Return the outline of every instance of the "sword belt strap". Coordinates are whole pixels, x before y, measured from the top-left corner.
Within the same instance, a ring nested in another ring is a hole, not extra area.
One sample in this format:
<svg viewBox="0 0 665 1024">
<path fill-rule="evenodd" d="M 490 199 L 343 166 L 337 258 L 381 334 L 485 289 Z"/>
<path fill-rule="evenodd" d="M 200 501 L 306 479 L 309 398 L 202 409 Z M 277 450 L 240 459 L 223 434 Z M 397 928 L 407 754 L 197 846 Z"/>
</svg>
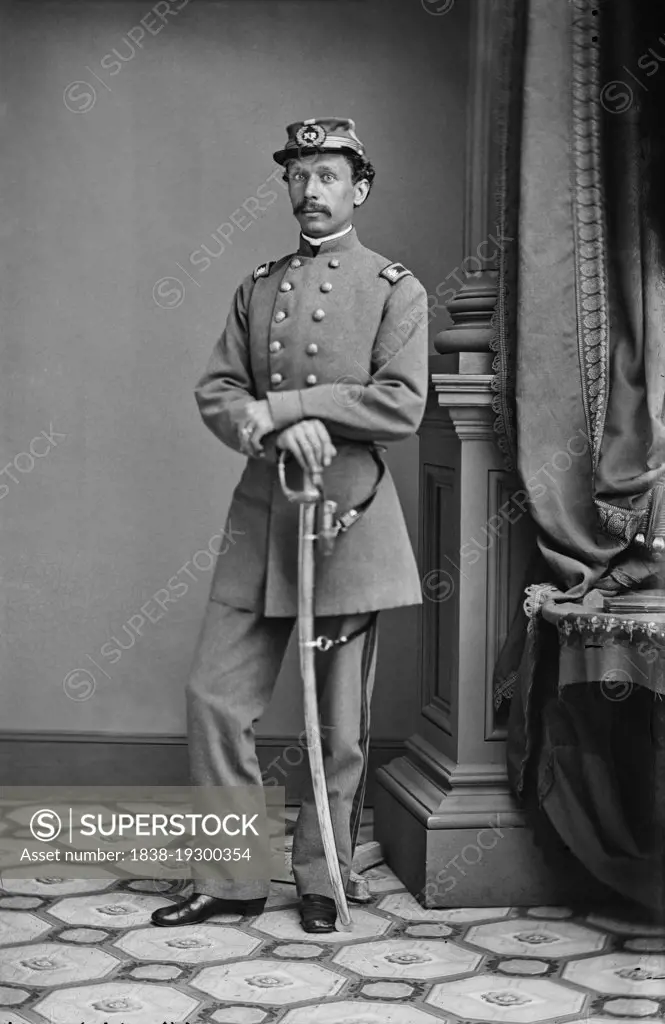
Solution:
<svg viewBox="0 0 665 1024">
<path fill-rule="evenodd" d="M 333 647 L 345 644 L 351 641 L 369 630 L 376 620 L 378 612 L 374 611 L 369 617 L 366 623 L 357 629 L 348 634 L 342 635 L 335 639 L 320 635 L 314 640 L 306 642 L 303 646 L 309 646 L 324 652 L 329 650 Z"/>
<path fill-rule="evenodd" d="M 375 445 L 370 448 L 371 454 L 378 468 L 378 474 L 371 492 L 365 499 L 353 508 L 337 516 L 335 520 L 336 532 L 343 533 L 347 531 L 367 510 L 373 501 L 375 497 L 386 470 L 386 466 L 380 454 L 379 450 Z"/>
</svg>

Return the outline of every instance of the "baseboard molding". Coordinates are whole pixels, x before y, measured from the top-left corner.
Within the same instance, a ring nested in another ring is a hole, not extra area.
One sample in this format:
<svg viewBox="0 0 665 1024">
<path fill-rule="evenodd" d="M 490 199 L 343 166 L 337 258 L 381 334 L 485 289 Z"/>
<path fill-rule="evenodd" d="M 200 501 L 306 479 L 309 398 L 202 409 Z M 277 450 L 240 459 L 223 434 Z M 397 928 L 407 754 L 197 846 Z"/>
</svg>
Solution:
<svg viewBox="0 0 665 1024">
<path fill-rule="evenodd" d="M 185 736 L 140 734 L 128 735 L 99 732 L 34 732 L 0 731 L 0 785 L 189 785 L 187 740 Z M 285 786 L 287 802 L 296 803 L 301 799 L 308 775 L 307 752 L 301 737 L 258 737 L 257 752 L 266 784 Z M 366 806 L 373 806 L 376 773 L 379 768 L 404 754 L 404 742 L 392 739 L 376 739 L 370 743 Z"/>
</svg>

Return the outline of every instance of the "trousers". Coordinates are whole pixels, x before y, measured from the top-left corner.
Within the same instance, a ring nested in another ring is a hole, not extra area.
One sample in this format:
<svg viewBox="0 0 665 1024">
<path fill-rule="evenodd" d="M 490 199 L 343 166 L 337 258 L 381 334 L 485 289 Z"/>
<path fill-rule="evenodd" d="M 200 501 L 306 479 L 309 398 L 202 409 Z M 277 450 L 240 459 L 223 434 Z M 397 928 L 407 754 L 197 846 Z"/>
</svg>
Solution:
<svg viewBox="0 0 665 1024">
<path fill-rule="evenodd" d="M 186 691 L 190 776 L 193 786 L 263 786 L 257 755 L 254 730 L 271 697 L 296 619 L 274 618 L 209 600 Z M 344 885 L 348 881 L 359 828 L 367 777 L 370 707 L 376 667 L 377 612 L 316 619 L 316 634 L 333 638 L 350 633 L 369 621 L 369 628 L 359 636 L 325 652 L 316 651 L 316 670 L 324 761 L 332 820 Z M 293 871 L 299 896 L 315 893 L 332 897 L 310 779 L 298 814 L 293 841 Z M 255 899 L 268 895 L 269 880 L 196 879 L 195 890 L 224 899 Z"/>
</svg>

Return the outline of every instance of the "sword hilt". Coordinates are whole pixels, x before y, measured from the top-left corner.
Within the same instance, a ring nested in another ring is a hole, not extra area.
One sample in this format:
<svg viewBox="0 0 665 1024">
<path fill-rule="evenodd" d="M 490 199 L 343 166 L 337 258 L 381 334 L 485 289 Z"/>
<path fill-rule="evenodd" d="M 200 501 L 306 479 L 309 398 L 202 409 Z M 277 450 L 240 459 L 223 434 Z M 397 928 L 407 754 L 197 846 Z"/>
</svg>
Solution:
<svg viewBox="0 0 665 1024">
<path fill-rule="evenodd" d="M 290 488 L 286 482 L 286 475 L 285 471 L 288 454 L 287 450 L 282 450 L 278 462 L 278 471 L 281 488 L 289 501 L 301 504 L 312 504 L 323 500 L 323 485 L 321 472 L 312 473 L 303 469 L 303 489 L 297 490 Z"/>
</svg>

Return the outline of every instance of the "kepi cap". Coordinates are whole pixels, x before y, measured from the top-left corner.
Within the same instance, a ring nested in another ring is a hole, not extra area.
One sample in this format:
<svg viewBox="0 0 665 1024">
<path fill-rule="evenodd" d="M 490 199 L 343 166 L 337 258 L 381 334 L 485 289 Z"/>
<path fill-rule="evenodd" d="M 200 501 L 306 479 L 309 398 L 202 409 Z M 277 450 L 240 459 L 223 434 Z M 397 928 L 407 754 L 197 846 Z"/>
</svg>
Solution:
<svg viewBox="0 0 665 1024">
<path fill-rule="evenodd" d="M 304 153 L 315 151 L 343 152 L 348 151 L 364 156 L 365 148 L 356 134 L 354 121 L 346 118 L 327 117 L 295 122 L 287 126 L 287 141 L 284 149 L 277 151 L 273 155 L 276 162 L 283 165 L 290 159 L 295 158 Z"/>
</svg>

